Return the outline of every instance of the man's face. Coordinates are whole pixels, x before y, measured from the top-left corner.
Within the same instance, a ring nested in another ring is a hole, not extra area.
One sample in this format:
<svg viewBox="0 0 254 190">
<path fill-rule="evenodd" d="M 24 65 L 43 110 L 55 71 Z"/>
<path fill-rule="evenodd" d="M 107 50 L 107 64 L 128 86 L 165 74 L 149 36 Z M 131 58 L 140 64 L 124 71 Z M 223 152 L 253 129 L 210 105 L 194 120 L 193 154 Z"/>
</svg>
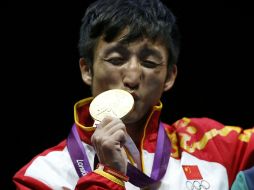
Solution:
<svg viewBox="0 0 254 190">
<path fill-rule="evenodd" d="M 98 42 L 97 47 L 94 54 L 93 73 L 91 77 L 92 95 L 95 96 L 109 89 L 121 89 L 129 91 L 133 95 L 135 102 L 133 111 L 124 119 L 125 124 L 138 122 L 140 120 L 150 111 L 153 106 L 157 104 L 163 92 L 171 88 L 174 82 L 176 74 L 176 68 L 173 69 L 173 73 L 168 74 L 167 64 L 168 60 L 168 56 L 166 48 L 159 42 L 153 42 L 145 38 L 126 44 L 121 43 L 121 39 L 123 35 L 120 35 L 111 42 L 107 43 L 101 38 Z"/>
</svg>

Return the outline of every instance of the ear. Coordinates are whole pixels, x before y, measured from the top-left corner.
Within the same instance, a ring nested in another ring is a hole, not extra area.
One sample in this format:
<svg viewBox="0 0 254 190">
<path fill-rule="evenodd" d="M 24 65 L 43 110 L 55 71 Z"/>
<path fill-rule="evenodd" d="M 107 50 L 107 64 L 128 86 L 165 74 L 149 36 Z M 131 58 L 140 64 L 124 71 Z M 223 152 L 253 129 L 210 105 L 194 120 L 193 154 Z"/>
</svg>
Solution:
<svg viewBox="0 0 254 190">
<path fill-rule="evenodd" d="M 86 84 L 90 86 L 92 83 L 92 74 L 91 70 L 89 66 L 84 58 L 80 58 L 79 62 L 80 72 L 81 70 L 82 79 Z"/>
<path fill-rule="evenodd" d="M 164 86 L 164 91 L 167 91 L 173 87 L 177 74 L 177 67 L 175 64 L 173 65 L 171 70 L 168 70 L 168 72 L 166 80 Z"/>
</svg>

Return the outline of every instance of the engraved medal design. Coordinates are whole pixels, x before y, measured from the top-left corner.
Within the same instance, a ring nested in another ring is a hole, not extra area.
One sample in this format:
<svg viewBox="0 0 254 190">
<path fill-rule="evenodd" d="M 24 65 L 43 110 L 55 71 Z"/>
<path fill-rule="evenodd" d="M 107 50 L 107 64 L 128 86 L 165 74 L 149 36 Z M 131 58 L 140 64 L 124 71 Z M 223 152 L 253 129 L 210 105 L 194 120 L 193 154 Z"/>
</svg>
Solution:
<svg viewBox="0 0 254 190">
<path fill-rule="evenodd" d="M 129 92 L 119 89 L 113 89 L 101 93 L 94 98 L 90 105 L 89 110 L 92 117 L 97 123 L 101 121 L 106 116 L 110 116 L 118 118 L 122 118 L 129 113 L 132 109 L 134 105 L 134 101 L 133 97 Z"/>
<path fill-rule="evenodd" d="M 93 128 L 94 127 L 95 127 L 102 121 L 105 116 L 110 116 L 118 118 L 122 118 L 128 114 L 133 108 L 134 104 L 134 99 L 132 95 L 128 92 L 120 89 L 113 89 L 104 92 L 96 96 L 91 103 L 89 108 L 90 114 L 94 120 Z M 137 168 L 141 169 L 140 156 L 139 150 L 137 148 L 135 144 L 129 135 L 127 133 L 126 137 L 127 137 L 126 141 L 124 145 L 129 151 L 133 157 L 134 163 L 134 164 Z"/>
</svg>

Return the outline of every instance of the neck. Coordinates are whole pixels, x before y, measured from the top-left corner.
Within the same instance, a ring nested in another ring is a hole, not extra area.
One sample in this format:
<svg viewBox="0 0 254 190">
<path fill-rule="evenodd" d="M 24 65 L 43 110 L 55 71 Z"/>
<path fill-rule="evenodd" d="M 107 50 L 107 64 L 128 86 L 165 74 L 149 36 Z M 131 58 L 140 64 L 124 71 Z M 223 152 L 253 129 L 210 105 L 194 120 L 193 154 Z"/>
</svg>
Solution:
<svg viewBox="0 0 254 190">
<path fill-rule="evenodd" d="M 143 117 L 145 118 L 135 123 L 127 124 L 126 125 L 126 129 L 129 135 L 132 139 L 136 145 L 138 149 L 140 146 L 140 145 L 142 138 L 145 125 L 146 121 L 146 117 Z"/>
</svg>

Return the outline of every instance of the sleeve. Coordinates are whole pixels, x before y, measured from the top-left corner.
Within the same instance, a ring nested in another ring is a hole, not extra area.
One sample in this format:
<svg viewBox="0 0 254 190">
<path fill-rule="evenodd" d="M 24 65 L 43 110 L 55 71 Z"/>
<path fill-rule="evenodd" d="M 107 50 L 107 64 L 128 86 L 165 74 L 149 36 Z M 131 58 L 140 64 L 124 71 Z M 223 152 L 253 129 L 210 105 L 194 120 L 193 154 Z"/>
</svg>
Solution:
<svg viewBox="0 0 254 190">
<path fill-rule="evenodd" d="M 93 170 L 95 171 L 91 172 L 85 176 L 84 176 L 79 179 L 75 188 L 75 190 L 85 190 L 83 189 L 90 190 L 125 190 L 125 185 L 123 181 L 108 173 L 103 171 L 97 170 Z M 13 176 L 13 181 L 16 187 L 16 190 L 54 190 L 48 186 L 44 183 L 34 178 L 27 176 L 23 175 L 26 168 L 23 168 Z M 60 187 L 64 190 L 69 190 L 69 188 L 65 187 Z"/>
<path fill-rule="evenodd" d="M 229 143 L 225 137 L 225 144 L 224 146 L 225 148 L 222 155 L 225 159 L 225 164 L 227 168 L 229 179 L 230 186 L 235 179 L 238 173 L 243 170 L 246 170 L 254 166 L 254 129 L 248 129 L 244 130 L 241 128 L 232 128 L 238 130 L 234 132 L 230 132 L 233 134 L 228 135 Z"/>
<path fill-rule="evenodd" d="M 102 170 L 98 168 L 92 172 L 78 179 L 70 174 L 70 170 L 65 170 L 61 167 L 65 167 L 65 162 L 58 166 L 57 163 L 62 161 L 62 159 L 57 159 L 64 157 L 65 153 L 61 155 L 61 151 L 65 148 L 65 140 L 58 146 L 47 150 L 40 154 L 36 156 L 28 163 L 15 173 L 12 179 L 13 183 L 15 184 L 16 190 L 51 190 L 60 189 L 67 190 L 71 189 L 82 190 L 86 189 L 88 190 L 92 189 L 105 190 L 125 190 L 125 185 L 124 180 L 106 171 Z M 54 155 L 55 152 L 58 157 L 50 158 L 46 157 L 50 155 Z M 29 174 L 28 170 L 32 171 L 39 175 L 33 175 Z M 57 162 L 51 162 L 56 158 Z M 64 186 L 68 183 L 68 187 Z M 70 184 L 77 184 L 73 185 Z M 66 163 L 69 164 L 69 162 Z"/>
<path fill-rule="evenodd" d="M 182 150 L 189 152 L 193 155 L 201 159 L 222 164 L 226 168 L 229 180 L 229 186 L 231 186 L 236 176 L 240 171 L 245 170 L 254 166 L 254 127 L 244 130 L 243 128 L 236 126 L 231 126 L 225 125 L 219 122 L 209 118 L 183 118 L 173 124 L 174 128 L 175 128 L 180 139 L 180 146 Z"/>
<path fill-rule="evenodd" d="M 119 179 L 108 173 L 101 170 L 94 170 L 94 171 L 80 178 L 76 186 L 75 190 L 84 190 L 82 189 L 91 190 L 125 190 L 125 186 L 123 181 Z"/>
<path fill-rule="evenodd" d="M 13 181 L 16 187 L 16 190 L 53 190 L 45 184 L 41 182 L 40 181 L 30 177 L 24 176 L 22 176 L 18 174 L 17 174 L 13 177 Z"/>
</svg>

